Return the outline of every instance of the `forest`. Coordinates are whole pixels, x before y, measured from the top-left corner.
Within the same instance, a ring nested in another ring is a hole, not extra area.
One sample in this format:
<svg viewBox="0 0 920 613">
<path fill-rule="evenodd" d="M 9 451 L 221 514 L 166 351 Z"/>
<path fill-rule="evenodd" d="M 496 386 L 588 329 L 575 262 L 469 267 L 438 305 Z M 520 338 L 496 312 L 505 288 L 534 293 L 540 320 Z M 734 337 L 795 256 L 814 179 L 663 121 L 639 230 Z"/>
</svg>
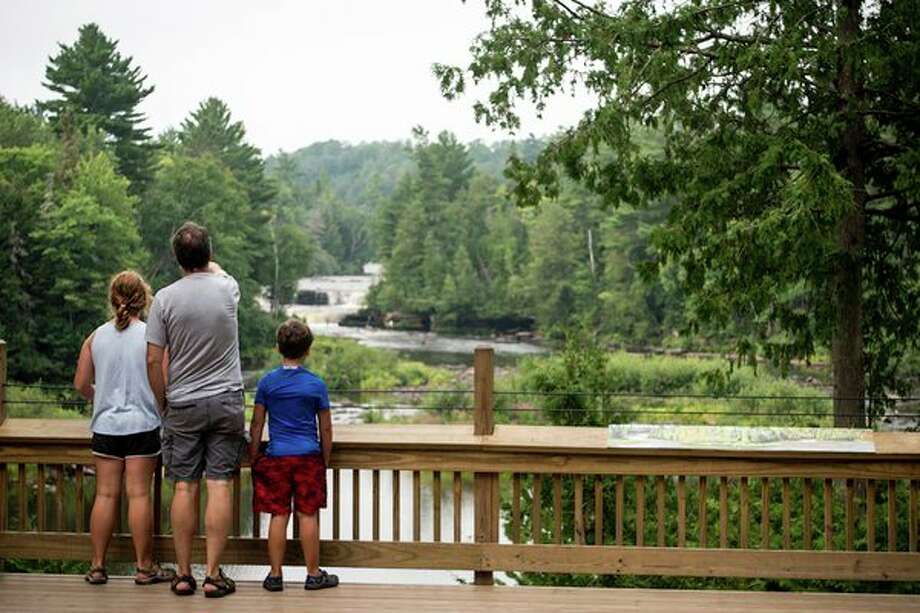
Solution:
<svg viewBox="0 0 920 613">
<path fill-rule="evenodd" d="M 866 8 L 865 36 L 852 44 L 814 34 L 837 17 L 826 9 L 802 13 L 794 5 L 745 26 L 761 38 L 710 34 L 746 15 L 742 6 L 717 7 L 700 15 L 677 6 L 658 22 L 647 15 L 637 22 L 598 10 L 537 2 L 519 16 L 508 2 L 488 1 L 493 26 L 472 45 L 469 65 L 432 67 L 444 98 L 455 99 L 472 83 L 487 82 L 497 89 L 472 107 L 478 122 L 506 130 L 520 127 L 515 105 L 526 97 L 539 104 L 576 82 L 599 97 L 581 122 L 553 135 L 494 142 L 461 142 L 455 135 L 418 126 L 401 142 L 319 142 L 268 156 L 252 145 L 226 102 L 213 97 L 201 101 L 178 126 L 152 135 L 138 106 L 156 87 L 96 24 L 86 24 L 48 60 L 43 80 L 49 96 L 26 106 L 0 101 L 0 249 L 10 260 L 0 271 L 0 334 L 11 346 L 11 376 L 23 380 L 61 380 L 83 337 L 105 317 L 104 286 L 113 272 L 129 266 L 144 272 L 156 290 L 177 277 L 167 243 L 172 229 L 188 218 L 210 227 L 216 259 L 242 283 L 241 345 L 248 368 L 260 368 L 270 353 L 272 327 L 304 275 L 357 273 L 366 262 L 382 262 L 386 274 L 368 298 L 368 319 L 455 333 L 532 330 L 551 344 L 574 335 L 602 347 L 648 347 L 719 352 L 750 366 L 764 361 L 783 374 L 795 363 L 830 361 L 840 423 L 909 393 L 916 381 L 920 320 L 916 79 L 905 79 L 918 48 L 905 28 L 917 14 L 913 2 Z M 636 32 L 657 32 L 664 22 L 675 27 L 650 57 Z M 840 79 L 857 73 L 865 88 L 839 90 Z M 543 36 L 565 31 L 566 35 L 535 54 Z M 586 76 L 575 67 L 579 61 L 607 66 Z M 826 66 L 847 50 L 836 76 Z M 610 37 L 625 41 L 609 56 Z"/>
<path fill-rule="evenodd" d="M 202 101 L 178 127 L 152 136 L 136 107 L 155 87 L 98 27 L 90 23 L 48 63 L 44 80 L 52 97 L 25 108 L 0 99 L 0 235 L 11 264 L 0 271 L 0 334 L 11 346 L 11 376 L 21 380 L 63 380 L 83 337 L 106 317 L 105 290 L 111 274 L 126 267 L 141 270 L 156 290 L 178 278 L 169 247 L 170 232 L 188 218 L 208 226 L 214 238 L 215 258 L 242 283 L 241 344 L 247 364 L 258 368 L 270 351 L 273 323 L 283 304 L 291 301 L 296 280 L 307 275 L 357 273 L 366 262 L 381 261 L 388 273 L 369 300 L 371 309 L 425 318 L 438 329 L 488 331 L 502 324 L 536 328 L 550 338 L 569 326 L 589 326 L 606 338 L 633 344 L 662 343 L 679 329 L 680 296 L 665 283 L 643 284 L 638 268 L 648 256 L 649 226 L 668 211 L 665 204 L 642 211 L 621 208 L 611 215 L 591 193 L 568 181 L 557 199 L 536 210 L 516 207 L 504 167 L 511 156 L 533 161 L 548 140 L 533 138 L 489 144 L 460 142 L 449 132 L 432 137 L 419 127 L 404 142 L 344 143 L 333 140 L 266 157 L 247 141 L 245 128 L 225 102 L 213 97 Z M 274 308 L 266 314 L 255 300 L 264 293 Z"/>
</svg>

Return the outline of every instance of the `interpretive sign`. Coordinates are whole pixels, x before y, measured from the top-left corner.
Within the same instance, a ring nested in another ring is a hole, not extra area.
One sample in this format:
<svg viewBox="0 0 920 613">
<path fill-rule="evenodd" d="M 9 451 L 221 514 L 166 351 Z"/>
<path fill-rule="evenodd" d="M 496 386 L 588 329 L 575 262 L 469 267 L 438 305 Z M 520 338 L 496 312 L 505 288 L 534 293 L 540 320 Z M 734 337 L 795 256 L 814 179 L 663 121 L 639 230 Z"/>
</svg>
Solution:
<svg viewBox="0 0 920 613">
<path fill-rule="evenodd" d="M 608 426 L 608 447 L 637 448 L 686 449 L 817 451 L 849 453 L 858 452 L 875 452 L 871 430 L 834 428 L 760 427 L 664 425 L 623 424 Z"/>
</svg>

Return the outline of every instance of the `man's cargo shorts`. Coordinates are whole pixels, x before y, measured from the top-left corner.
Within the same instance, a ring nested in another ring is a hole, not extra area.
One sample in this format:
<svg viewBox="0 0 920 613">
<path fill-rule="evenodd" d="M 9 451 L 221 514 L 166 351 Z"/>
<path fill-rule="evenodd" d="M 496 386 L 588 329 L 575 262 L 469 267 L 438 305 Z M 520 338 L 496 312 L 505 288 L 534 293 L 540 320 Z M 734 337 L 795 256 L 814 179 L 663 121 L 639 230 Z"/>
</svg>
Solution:
<svg viewBox="0 0 920 613">
<path fill-rule="evenodd" d="M 180 481 L 197 481 L 205 474 L 208 479 L 229 479 L 239 470 L 246 443 L 244 436 L 244 420 L 243 391 L 232 391 L 205 398 L 169 405 L 163 423 L 162 453 L 167 478 Z"/>
</svg>

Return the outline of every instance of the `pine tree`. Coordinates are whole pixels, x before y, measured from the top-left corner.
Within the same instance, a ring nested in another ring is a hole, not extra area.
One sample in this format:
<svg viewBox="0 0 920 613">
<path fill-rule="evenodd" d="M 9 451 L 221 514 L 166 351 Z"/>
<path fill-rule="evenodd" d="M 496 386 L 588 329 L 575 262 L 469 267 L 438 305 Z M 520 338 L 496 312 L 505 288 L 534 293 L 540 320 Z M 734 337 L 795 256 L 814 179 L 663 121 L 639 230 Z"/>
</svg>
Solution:
<svg viewBox="0 0 920 613">
<path fill-rule="evenodd" d="M 207 154 L 213 155 L 226 165 L 234 175 L 246 188 L 251 201 L 255 204 L 261 204 L 271 199 L 273 190 L 265 177 L 264 163 L 258 148 L 246 142 L 246 131 L 242 121 L 232 121 L 230 109 L 226 103 L 216 97 L 210 97 L 200 103 L 198 107 L 182 124 L 178 137 L 186 153 L 195 157 Z"/>
<path fill-rule="evenodd" d="M 59 53 L 49 59 L 44 86 L 60 97 L 40 103 L 40 108 L 48 113 L 55 130 L 60 133 L 71 126 L 83 133 L 98 131 L 104 135 L 116 158 L 119 172 L 130 180 L 133 194 L 142 191 L 152 175 L 152 156 L 154 147 L 147 128 L 140 127 L 146 117 L 137 109 L 140 102 L 154 91 L 154 87 L 144 85 L 147 78 L 138 66 L 133 66 L 133 58 L 122 56 L 117 50 L 117 41 L 108 38 L 94 22 L 80 27 L 78 40 L 71 45 L 59 44 Z"/>
</svg>

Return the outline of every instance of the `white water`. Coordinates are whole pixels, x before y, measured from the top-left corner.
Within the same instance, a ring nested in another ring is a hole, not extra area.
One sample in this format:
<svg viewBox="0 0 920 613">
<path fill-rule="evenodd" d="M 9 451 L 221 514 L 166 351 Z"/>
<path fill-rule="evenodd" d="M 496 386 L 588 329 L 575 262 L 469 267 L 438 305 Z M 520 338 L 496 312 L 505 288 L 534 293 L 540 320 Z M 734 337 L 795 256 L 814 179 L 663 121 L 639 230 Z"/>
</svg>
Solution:
<svg viewBox="0 0 920 613">
<path fill-rule="evenodd" d="M 357 313 L 362 307 L 367 293 L 380 277 L 378 268 L 368 265 L 364 268 L 374 274 L 343 276 L 323 276 L 301 279 L 298 283 L 298 290 L 308 290 L 325 293 L 329 298 L 329 305 L 285 305 L 285 313 L 303 318 L 308 322 L 316 335 L 320 337 L 347 338 L 356 340 L 362 345 L 427 356 L 429 362 L 456 362 L 458 356 L 470 356 L 476 347 L 485 345 L 493 347 L 497 355 L 510 357 L 545 353 L 544 347 L 531 343 L 476 337 L 451 337 L 436 333 L 342 326 L 337 323 L 347 315 Z"/>
</svg>

